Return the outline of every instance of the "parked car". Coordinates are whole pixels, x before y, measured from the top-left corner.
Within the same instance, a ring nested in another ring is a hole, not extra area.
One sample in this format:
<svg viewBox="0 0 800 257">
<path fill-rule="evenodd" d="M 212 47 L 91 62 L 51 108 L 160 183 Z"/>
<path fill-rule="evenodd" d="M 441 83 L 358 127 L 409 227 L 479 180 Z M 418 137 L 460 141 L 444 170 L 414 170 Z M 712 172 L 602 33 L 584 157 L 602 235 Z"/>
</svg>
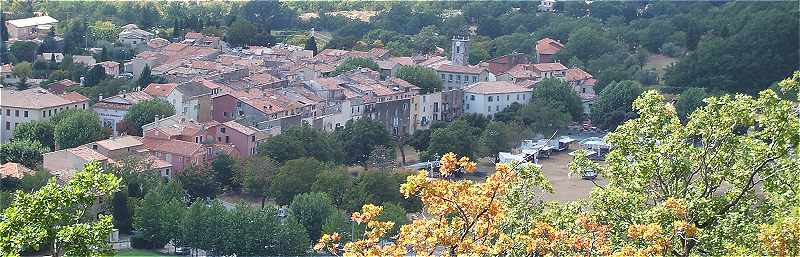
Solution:
<svg viewBox="0 0 800 257">
<path fill-rule="evenodd" d="M 586 171 L 585 169 L 582 175 L 582 179 L 591 180 L 595 179 L 597 176 L 597 172 L 593 171 L 595 170 L 587 169 Z"/>
</svg>

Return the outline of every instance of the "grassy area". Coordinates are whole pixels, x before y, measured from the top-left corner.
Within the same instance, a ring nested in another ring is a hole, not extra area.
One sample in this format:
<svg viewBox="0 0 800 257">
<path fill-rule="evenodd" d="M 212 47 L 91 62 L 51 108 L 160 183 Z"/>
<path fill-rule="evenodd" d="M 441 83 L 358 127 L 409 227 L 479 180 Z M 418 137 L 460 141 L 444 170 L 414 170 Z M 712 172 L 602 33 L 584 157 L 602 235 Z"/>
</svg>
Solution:
<svg viewBox="0 0 800 257">
<path fill-rule="evenodd" d="M 117 251 L 117 253 L 113 256 L 168 256 L 161 253 L 154 251 L 149 250 L 133 249 L 125 249 L 127 250 L 123 250 Z"/>
<path fill-rule="evenodd" d="M 646 69 L 655 69 L 659 76 L 659 78 L 663 76 L 666 68 L 671 64 L 677 61 L 677 59 L 673 58 L 663 55 L 655 54 L 648 57 L 646 62 L 643 68 Z"/>
</svg>

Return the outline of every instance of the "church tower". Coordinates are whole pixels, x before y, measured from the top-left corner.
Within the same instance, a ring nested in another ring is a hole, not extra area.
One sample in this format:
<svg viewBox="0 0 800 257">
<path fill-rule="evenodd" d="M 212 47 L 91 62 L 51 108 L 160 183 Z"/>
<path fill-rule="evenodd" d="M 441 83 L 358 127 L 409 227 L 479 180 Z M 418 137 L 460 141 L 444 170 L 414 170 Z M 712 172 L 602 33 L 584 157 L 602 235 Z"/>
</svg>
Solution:
<svg viewBox="0 0 800 257">
<path fill-rule="evenodd" d="M 469 55 L 469 47 L 470 41 L 468 36 L 454 36 L 452 40 L 451 55 L 451 61 L 452 65 L 468 65 Z"/>
</svg>

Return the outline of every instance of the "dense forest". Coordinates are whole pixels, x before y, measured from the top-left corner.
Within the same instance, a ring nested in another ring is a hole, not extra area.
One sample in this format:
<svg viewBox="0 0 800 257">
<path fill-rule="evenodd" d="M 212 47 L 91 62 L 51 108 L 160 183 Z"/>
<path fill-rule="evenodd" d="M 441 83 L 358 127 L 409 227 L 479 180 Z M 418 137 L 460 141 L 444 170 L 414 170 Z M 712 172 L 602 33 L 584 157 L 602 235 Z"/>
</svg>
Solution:
<svg viewBox="0 0 800 257">
<path fill-rule="evenodd" d="M 705 87 L 715 92 L 724 91 L 755 93 L 786 76 L 800 65 L 798 34 L 800 9 L 795 2 L 750 2 L 596 1 L 589 4 L 582 2 L 558 2 L 556 13 L 537 13 L 538 1 L 476 2 L 270 2 L 59 2 L 55 1 L 32 5 L 24 1 L 11 1 L 4 7 L 14 18 L 27 17 L 35 11 L 43 11 L 61 21 L 58 30 L 64 36 L 67 52 L 80 51 L 76 46 L 88 35 L 91 41 L 102 40 L 103 30 L 117 31 L 123 24 L 134 23 L 165 38 L 176 38 L 189 30 L 222 36 L 233 45 L 267 45 L 281 41 L 302 44 L 307 36 L 306 30 L 314 28 L 326 38 L 325 47 L 362 50 L 374 47 L 385 47 L 397 56 L 428 53 L 439 47 L 447 50 L 451 36 L 468 30 L 473 33 L 469 62 L 474 64 L 491 58 L 515 52 L 533 54 L 536 40 L 546 36 L 566 43 L 566 48 L 557 57 L 564 65 L 584 68 L 599 80 L 599 89 L 615 81 L 637 80 L 644 85 L 659 85 L 667 89 L 678 89 L 685 87 Z M 646 64 L 653 54 L 674 58 L 678 61 L 664 69 Z M 278 32 L 288 32 L 290 37 Z"/>
</svg>

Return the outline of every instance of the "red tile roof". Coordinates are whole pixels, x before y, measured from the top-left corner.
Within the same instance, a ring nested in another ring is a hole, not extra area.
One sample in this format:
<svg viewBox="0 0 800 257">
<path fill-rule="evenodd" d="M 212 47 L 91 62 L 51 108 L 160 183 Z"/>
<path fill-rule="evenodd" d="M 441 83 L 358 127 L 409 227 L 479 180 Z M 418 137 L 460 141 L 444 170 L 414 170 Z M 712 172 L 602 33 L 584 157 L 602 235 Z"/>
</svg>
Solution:
<svg viewBox="0 0 800 257">
<path fill-rule="evenodd" d="M 75 103 L 86 101 L 90 100 L 89 99 L 82 95 L 76 92 L 68 92 L 70 93 L 63 94 L 62 97 L 67 100 L 72 102 Z"/>
<path fill-rule="evenodd" d="M 567 67 L 566 67 L 560 63 L 540 63 L 538 64 L 533 64 L 533 68 L 538 71 L 554 71 L 567 70 Z"/>
<path fill-rule="evenodd" d="M 565 78 L 565 80 L 569 81 L 573 81 L 582 80 L 593 78 L 593 76 L 587 72 L 579 68 L 571 68 L 566 71 Z"/>
<path fill-rule="evenodd" d="M 509 81 L 492 81 L 490 82 L 481 82 L 465 87 L 464 90 L 466 92 L 482 94 L 503 94 L 507 93 L 530 92 L 531 89 L 520 85 L 514 84 Z"/>
<path fill-rule="evenodd" d="M 174 83 L 163 84 L 159 84 L 153 83 L 149 85 L 144 89 L 144 92 L 152 96 L 161 97 L 165 97 L 170 95 L 171 93 L 178 85 Z"/>
<path fill-rule="evenodd" d="M 48 84 L 48 91 L 49 91 L 55 94 L 61 94 L 68 88 L 79 85 L 80 84 L 67 79 L 66 79 Z"/>
<path fill-rule="evenodd" d="M 550 38 L 544 38 L 540 40 L 538 40 L 536 46 L 536 50 L 538 54 L 542 54 L 551 55 L 556 53 L 563 48 L 564 48 L 564 44 Z"/>
<path fill-rule="evenodd" d="M 153 151 L 169 153 L 177 155 L 185 156 L 190 157 L 198 152 L 203 150 L 203 145 L 196 143 L 171 139 L 168 140 L 164 139 L 151 138 L 145 137 L 143 139 L 144 147 L 149 150 Z"/>
<path fill-rule="evenodd" d="M 32 171 L 21 164 L 12 162 L 10 162 L 0 165 L 0 178 L 5 177 L 12 177 L 16 178 L 21 179 L 24 175 L 33 173 Z"/>
</svg>

